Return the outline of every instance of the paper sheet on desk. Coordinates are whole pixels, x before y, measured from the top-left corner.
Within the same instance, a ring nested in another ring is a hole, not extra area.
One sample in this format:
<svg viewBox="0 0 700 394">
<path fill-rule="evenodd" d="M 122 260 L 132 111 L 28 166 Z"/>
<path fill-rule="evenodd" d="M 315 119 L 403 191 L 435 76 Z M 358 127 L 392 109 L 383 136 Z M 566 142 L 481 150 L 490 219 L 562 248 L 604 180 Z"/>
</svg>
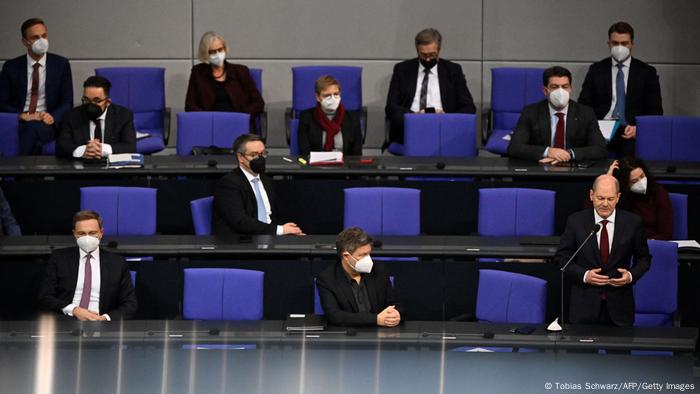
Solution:
<svg viewBox="0 0 700 394">
<path fill-rule="evenodd" d="M 599 120 L 598 123 L 602 134 L 608 143 L 613 137 L 619 126 L 619 121 L 615 120 Z"/>
<path fill-rule="evenodd" d="M 686 247 L 695 248 L 699 248 L 700 250 L 700 245 L 697 241 L 693 240 L 674 240 L 670 242 L 672 242 L 677 243 L 679 248 Z"/>
<path fill-rule="evenodd" d="M 513 133 L 513 131 L 512 131 L 501 138 L 503 139 L 501 140 L 510 141 L 511 139 L 511 137 Z"/>
<path fill-rule="evenodd" d="M 146 138 L 151 136 L 151 134 L 149 133 L 138 131 L 136 131 L 136 139 L 138 140 Z"/>
<path fill-rule="evenodd" d="M 343 153 L 338 151 L 333 151 L 331 152 L 310 152 L 309 163 L 310 165 L 327 164 L 343 164 Z"/>
</svg>

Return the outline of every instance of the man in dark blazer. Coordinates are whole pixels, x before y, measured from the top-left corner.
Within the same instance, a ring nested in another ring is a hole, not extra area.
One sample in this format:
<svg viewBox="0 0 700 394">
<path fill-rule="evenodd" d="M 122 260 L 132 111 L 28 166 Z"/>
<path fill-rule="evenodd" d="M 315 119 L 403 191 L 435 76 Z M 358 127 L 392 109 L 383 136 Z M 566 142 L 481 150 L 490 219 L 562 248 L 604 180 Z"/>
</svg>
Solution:
<svg viewBox="0 0 700 394">
<path fill-rule="evenodd" d="M 403 311 L 400 305 L 395 301 L 391 283 L 383 267 L 372 262 L 370 255 L 372 248 L 372 238 L 359 228 L 353 227 L 344 230 L 337 236 L 336 245 L 339 261 L 326 269 L 318 275 L 316 282 L 322 307 L 330 324 L 345 326 L 380 326 L 393 327 L 401 323 Z"/>
<path fill-rule="evenodd" d="M 545 70 L 543 74 L 543 91 L 547 99 L 524 108 L 514 130 L 507 152 L 509 157 L 539 161 L 544 164 L 556 164 L 576 160 L 580 161 L 603 159 L 607 157 L 605 141 L 600 131 L 596 117 L 592 110 L 569 99 L 571 88 L 571 73 L 563 67 L 555 66 Z"/>
<path fill-rule="evenodd" d="M 403 143 L 404 133 L 404 113 L 465 113 L 474 114 L 476 110 L 472 97 L 467 86 L 466 80 L 460 65 L 444 59 L 439 58 L 442 36 L 436 29 L 429 28 L 419 32 L 415 38 L 415 46 L 418 54 L 417 58 L 404 61 L 395 65 L 389 89 L 385 110 L 386 118 L 390 123 L 390 133 L 389 142 Z M 424 82 L 427 74 L 429 80 Z"/>
<path fill-rule="evenodd" d="M 634 304 L 633 285 L 648 271 L 651 259 L 640 217 L 632 213 L 615 209 L 620 196 L 618 181 L 610 175 L 601 175 L 596 179 L 590 192 L 590 197 L 594 208 L 581 211 L 573 214 L 569 217 L 554 261 L 562 266 L 590 233 L 596 224 L 601 226 L 600 230 L 589 240 L 566 270 L 566 274 L 571 284 L 571 293 L 569 311 L 569 322 L 576 324 L 601 324 L 621 326 L 631 326 L 634 322 L 635 308 Z"/>
<path fill-rule="evenodd" d="M 6 235 L 17 236 L 21 235 L 21 230 L 14 217 L 11 210 L 9 203 L 5 197 L 1 188 L 0 191 L 0 235 Z"/>
<path fill-rule="evenodd" d="M 136 134 L 133 123 L 133 113 L 127 108 L 111 103 L 109 96 L 111 84 L 105 77 L 91 76 L 84 82 L 83 105 L 74 108 L 65 115 L 60 128 L 57 140 L 56 156 L 91 159 L 100 159 L 108 156 L 113 153 L 129 153 L 136 152 Z"/>
<path fill-rule="evenodd" d="M 631 56 L 634 43 L 634 31 L 631 25 L 625 22 L 617 22 L 610 27 L 608 32 L 609 36 L 608 45 L 612 56 L 590 65 L 579 98 L 579 102 L 593 108 L 598 119 L 613 119 L 620 120 L 622 126 L 610 143 L 609 148 L 621 155 L 634 155 L 634 141 L 636 137 L 636 117 L 644 115 L 663 115 L 662 101 L 658 74 L 654 67 Z M 617 103 L 617 82 L 618 78 L 624 79 L 624 102 Z M 622 71 L 621 77 L 616 76 Z"/>
<path fill-rule="evenodd" d="M 0 79 L 0 112 L 19 113 L 20 124 L 19 137 L 21 155 L 41 154 L 42 146 L 54 138 L 55 126 L 59 124 L 64 113 L 72 107 L 73 99 L 72 77 L 70 64 L 66 58 L 48 52 L 48 32 L 45 24 L 41 19 L 31 18 L 24 22 L 21 27 L 22 43 L 27 49 L 27 54 L 4 62 Z"/>
<path fill-rule="evenodd" d="M 259 136 L 252 134 L 245 134 L 238 137 L 234 143 L 233 147 L 240 165 L 230 173 L 224 176 L 218 183 L 215 190 L 212 213 L 212 233 L 216 235 L 232 235 L 236 234 L 253 235 L 261 234 L 278 235 L 303 235 L 301 229 L 294 223 L 276 224 L 275 194 L 271 179 L 264 175 L 265 169 L 265 159 L 267 155 L 264 144 Z"/>
<path fill-rule="evenodd" d="M 137 309 L 137 301 L 126 262 L 122 257 L 100 249 L 99 242 L 104 234 L 101 217 L 95 211 L 80 211 L 75 214 L 73 220 L 73 233 L 79 246 L 56 250 L 51 254 L 44 277 L 40 285 L 38 301 L 42 309 L 78 319 L 91 321 L 129 319 L 133 317 Z"/>
</svg>

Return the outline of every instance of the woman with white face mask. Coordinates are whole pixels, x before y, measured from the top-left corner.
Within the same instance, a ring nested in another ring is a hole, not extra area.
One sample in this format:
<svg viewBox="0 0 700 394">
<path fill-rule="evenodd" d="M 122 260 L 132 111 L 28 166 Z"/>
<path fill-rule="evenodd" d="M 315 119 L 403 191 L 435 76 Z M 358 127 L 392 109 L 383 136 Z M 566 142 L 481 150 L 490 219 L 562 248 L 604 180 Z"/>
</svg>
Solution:
<svg viewBox="0 0 700 394">
<path fill-rule="evenodd" d="M 345 156 L 360 156 L 362 152 L 362 138 L 359 113 L 346 111 L 341 99 L 341 88 L 339 82 L 331 76 L 325 75 L 317 79 L 315 86 L 316 106 L 301 112 L 299 117 L 298 140 L 300 155 L 304 156 L 313 151 L 342 151 Z"/>
<path fill-rule="evenodd" d="M 616 177 L 620 185 L 621 197 L 617 207 L 633 212 L 640 216 L 648 239 L 670 240 L 672 236 L 673 222 L 673 211 L 668 193 L 663 186 L 657 183 L 645 164 L 642 160 L 631 157 L 626 157 L 622 159 L 613 161 L 608 170 L 608 174 Z"/>
<path fill-rule="evenodd" d="M 201 38 L 198 51 L 198 58 L 201 63 L 194 66 L 191 71 L 185 105 L 185 111 L 213 111 L 250 113 L 251 117 L 251 130 L 255 130 L 255 117 L 264 110 L 264 102 L 246 66 L 227 62 L 226 59 L 229 49 L 223 37 L 214 32 L 207 32 Z"/>
</svg>

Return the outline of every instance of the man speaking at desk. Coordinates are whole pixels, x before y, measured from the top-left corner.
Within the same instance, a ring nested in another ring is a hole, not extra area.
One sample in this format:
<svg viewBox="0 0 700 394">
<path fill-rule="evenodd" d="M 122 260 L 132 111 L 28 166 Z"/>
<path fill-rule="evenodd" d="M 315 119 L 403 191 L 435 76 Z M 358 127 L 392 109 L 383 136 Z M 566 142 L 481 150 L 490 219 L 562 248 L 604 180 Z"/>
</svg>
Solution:
<svg viewBox="0 0 700 394">
<path fill-rule="evenodd" d="M 275 194 L 271 179 L 264 174 L 267 154 L 264 143 L 259 136 L 252 134 L 243 134 L 236 139 L 233 146 L 239 165 L 236 169 L 222 178 L 217 184 L 214 197 L 212 213 L 212 233 L 216 235 L 257 235 L 261 234 L 276 235 L 303 235 L 302 231 L 296 224 L 291 222 L 280 225 L 276 224 Z"/>
<path fill-rule="evenodd" d="M 340 262 L 329 267 L 318 275 L 317 283 L 321 304 L 330 324 L 345 326 L 381 326 L 392 327 L 397 326 L 401 321 L 402 315 L 401 307 L 394 301 L 392 285 L 382 265 L 375 265 L 370 256 L 373 240 L 361 229 L 354 226 L 341 232 L 336 239 L 336 248 Z"/>
<path fill-rule="evenodd" d="M 44 277 L 40 285 L 38 301 L 42 309 L 73 317 L 82 321 L 90 321 L 130 319 L 137 310 L 137 300 L 126 263 L 122 257 L 100 249 L 99 244 L 104 232 L 101 218 L 96 211 L 80 211 L 73 216 L 73 232 L 78 246 L 56 250 L 51 254 Z"/>
<path fill-rule="evenodd" d="M 594 208 L 581 211 L 569 216 L 555 259 L 556 263 L 561 266 L 567 262 L 574 252 L 585 240 L 597 223 L 601 228 L 583 247 L 565 272 L 571 283 L 569 322 L 576 324 L 599 324 L 621 326 L 631 326 L 634 322 L 635 307 L 632 285 L 643 276 L 649 268 L 651 259 L 640 217 L 632 213 L 616 209 L 620 194 L 618 181 L 610 175 L 601 175 L 595 181 L 589 194 Z M 633 266 L 631 260 L 634 256 Z"/>
</svg>

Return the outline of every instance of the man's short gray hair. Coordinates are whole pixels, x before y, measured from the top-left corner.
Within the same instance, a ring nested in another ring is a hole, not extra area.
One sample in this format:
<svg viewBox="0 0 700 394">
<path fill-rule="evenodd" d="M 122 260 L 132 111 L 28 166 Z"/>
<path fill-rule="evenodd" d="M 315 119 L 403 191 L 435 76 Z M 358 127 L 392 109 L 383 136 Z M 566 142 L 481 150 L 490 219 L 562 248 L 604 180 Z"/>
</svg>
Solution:
<svg viewBox="0 0 700 394">
<path fill-rule="evenodd" d="M 433 43 L 437 43 L 438 49 L 442 48 L 441 47 L 442 37 L 440 33 L 437 29 L 432 28 L 428 28 L 421 31 L 416 35 L 415 39 L 415 43 L 416 49 L 418 46 L 427 45 Z"/>
</svg>

